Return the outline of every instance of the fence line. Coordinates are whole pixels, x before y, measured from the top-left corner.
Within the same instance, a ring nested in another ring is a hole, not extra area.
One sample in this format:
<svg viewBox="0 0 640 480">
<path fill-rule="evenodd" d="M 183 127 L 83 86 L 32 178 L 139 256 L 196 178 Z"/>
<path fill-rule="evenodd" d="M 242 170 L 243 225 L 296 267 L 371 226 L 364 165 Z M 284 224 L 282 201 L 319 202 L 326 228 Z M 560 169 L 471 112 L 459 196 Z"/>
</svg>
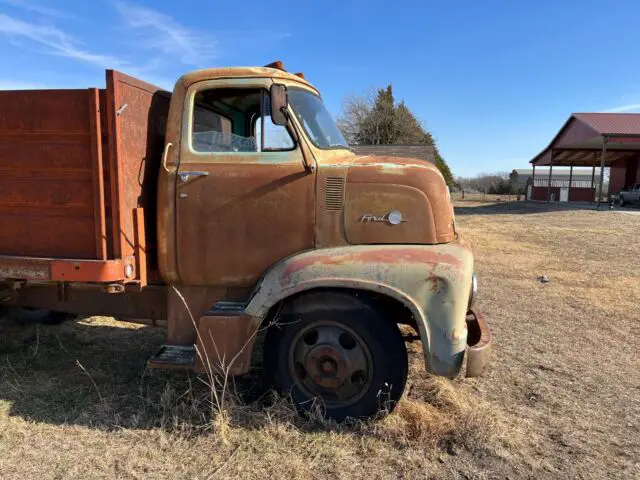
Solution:
<svg viewBox="0 0 640 480">
<path fill-rule="evenodd" d="M 591 180 L 580 180 L 572 179 L 571 184 L 571 188 L 595 188 L 598 186 L 594 183 L 593 187 Z M 551 179 L 551 187 L 569 187 L 569 179 Z M 534 181 L 534 187 L 549 187 L 549 178 L 536 178 Z"/>
</svg>

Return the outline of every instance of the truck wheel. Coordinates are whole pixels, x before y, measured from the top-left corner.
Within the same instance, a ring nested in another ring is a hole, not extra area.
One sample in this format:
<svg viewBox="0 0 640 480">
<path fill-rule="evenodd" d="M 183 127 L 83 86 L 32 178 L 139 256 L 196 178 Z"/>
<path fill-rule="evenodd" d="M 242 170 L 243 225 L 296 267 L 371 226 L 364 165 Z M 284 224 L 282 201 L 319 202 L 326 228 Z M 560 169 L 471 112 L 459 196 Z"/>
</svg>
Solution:
<svg viewBox="0 0 640 480">
<path fill-rule="evenodd" d="M 365 418 L 373 416 L 382 410 L 391 411 L 403 393 L 408 373 L 407 353 L 400 331 L 393 322 L 385 318 L 370 306 L 353 296 L 347 294 L 322 292 L 301 296 L 284 308 L 278 322 L 268 330 L 265 342 L 265 366 L 277 390 L 284 394 L 290 394 L 297 407 L 304 413 L 319 405 L 326 416 L 340 422 L 347 418 Z"/>
<path fill-rule="evenodd" d="M 624 207 L 625 205 L 625 200 L 623 196 L 620 196 L 619 202 L 620 206 L 620 207 Z"/>
<path fill-rule="evenodd" d="M 62 312 L 52 311 L 44 309 L 40 309 L 25 307 L 10 307 L 6 313 L 6 316 L 24 324 L 40 324 L 53 325 L 61 323 L 71 317 L 69 314 Z"/>
</svg>

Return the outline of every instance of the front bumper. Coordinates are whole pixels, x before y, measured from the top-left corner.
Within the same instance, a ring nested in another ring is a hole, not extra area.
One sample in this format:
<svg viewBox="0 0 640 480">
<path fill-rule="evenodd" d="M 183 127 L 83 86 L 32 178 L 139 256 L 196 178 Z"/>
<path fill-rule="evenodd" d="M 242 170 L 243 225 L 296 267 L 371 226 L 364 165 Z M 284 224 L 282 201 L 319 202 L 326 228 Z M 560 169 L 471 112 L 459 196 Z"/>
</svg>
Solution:
<svg viewBox="0 0 640 480">
<path fill-rule="evenodd" d="M 467 358 L 466 377 L 474 377 L 482 375 L 485 371 L 490 361 L 492 350 L 492 334 L 486 321 L 483 314 L 472 309 L 467 314 L 466 320 L 468 332 L 467 339 Z"/>
</svg>

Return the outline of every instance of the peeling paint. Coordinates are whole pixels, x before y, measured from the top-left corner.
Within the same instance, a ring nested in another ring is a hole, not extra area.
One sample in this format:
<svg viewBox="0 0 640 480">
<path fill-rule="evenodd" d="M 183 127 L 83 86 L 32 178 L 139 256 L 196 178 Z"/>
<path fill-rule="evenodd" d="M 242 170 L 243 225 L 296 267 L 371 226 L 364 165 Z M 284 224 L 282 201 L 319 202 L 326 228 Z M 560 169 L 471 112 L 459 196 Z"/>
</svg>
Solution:
<svg viewBox="0 0 640 480">
<path fill-rule="evenodd" d="M 39 267 L 31 268 L 23 266 L 17 266 L 13 267 L 7 266 L 0 266 L 0 278 L 8 279 L 12 278 L 21 279 L 48 280 L 49 276 L 49 271 L 48 267 Z"/>
<path fill-rule="evenodd" d="M 467 328 L 465 321 L 467 304 L 460 300 L 468 298 L 473 268 L 473 256 L 467 248 L 456 243 L 415 246 L 407 245 L 354 246 L 322 249 L 299 254 L 282 261 L 269 271 L 254 294 L 246 310 L 247 315 L 263 316 L 271 306 L 290 295 L 309 289 L 327 287 L 360 289 L 373 291 L 390 296 L 404 303 L 414 313 L 423 343 L 428 370 L 440 375 L 455 376 L 461 365 L 458 355 L 466 349 Z"/>
<path fill-rule="evenodd" d="M 459 268 L 463 267 L 463 262 L 455 255 L 433 251 L 428 247 L 393 246 L 391 249 L 387 248 L 371 247 L 357 251 L 350 251 L 348 248 L 346 253 L 340 254 L 335 254 L 333 249 L 329 252 L 318 250 L 299 258 L 295 257 L 288 264 L 281 277 L 281 284 L 289 283 L 292 276 L 299 272 L 310 268 L 315 269 L 320 269 L 324 266 L 349 265 L 351 269 L 372 268 L 378 273 L 378 267 L 401 264 L 450 264 Z"/>
</svg>

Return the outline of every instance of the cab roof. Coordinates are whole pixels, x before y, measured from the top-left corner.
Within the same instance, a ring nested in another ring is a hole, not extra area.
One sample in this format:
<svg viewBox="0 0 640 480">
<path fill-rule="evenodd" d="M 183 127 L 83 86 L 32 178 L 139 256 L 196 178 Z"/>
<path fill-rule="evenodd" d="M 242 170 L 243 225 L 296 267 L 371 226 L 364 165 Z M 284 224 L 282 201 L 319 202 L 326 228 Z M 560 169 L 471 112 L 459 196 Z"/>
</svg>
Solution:
<svg viewBox="0 0 640 480">
<path fill-rule="evenodd" d="M 319 93 L 317 89 L 305 79 L 300 76 L 280 69 L 267 67 L 223 67 L 221 68 L 211 68 L 198 70 L 190 72 L 180 77 L 177 83 L 187 88 L 196 82 L 221 78 L 245 78 L 268 77 L 276 79 L 284 79 L 297 82 L 311 88 Z"/>
</svg>

